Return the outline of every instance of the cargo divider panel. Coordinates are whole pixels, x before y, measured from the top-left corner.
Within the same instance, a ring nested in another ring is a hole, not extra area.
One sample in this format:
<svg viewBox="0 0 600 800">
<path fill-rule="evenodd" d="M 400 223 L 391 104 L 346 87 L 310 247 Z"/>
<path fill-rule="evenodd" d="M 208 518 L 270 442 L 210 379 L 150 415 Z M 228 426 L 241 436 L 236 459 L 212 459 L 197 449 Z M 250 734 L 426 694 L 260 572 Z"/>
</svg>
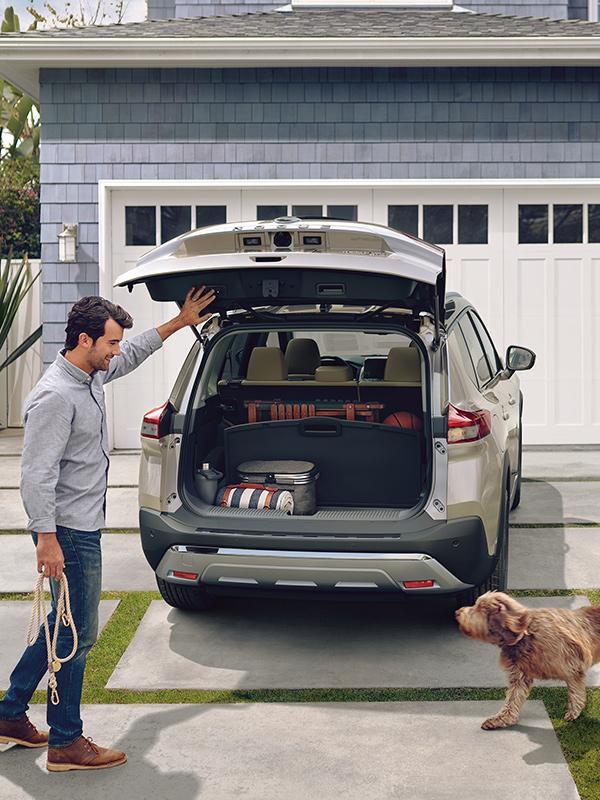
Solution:
<svg viewBox="0 0 600 800">
<path fill-rule="evenodd" d="M 313 462 L 321 473 L 316 486 L 318 506 L 375 506 L 404 508 L 416 505 L 421 489 L 421 433 L 391 426 L 321 417 L 311 417 L 300 420 L 270 421 L 235 426 L 224 430 L 224 440 L 227 481 L 236 482 L 236 465 L 249 460 L 301 460 Z"/>
</svg>

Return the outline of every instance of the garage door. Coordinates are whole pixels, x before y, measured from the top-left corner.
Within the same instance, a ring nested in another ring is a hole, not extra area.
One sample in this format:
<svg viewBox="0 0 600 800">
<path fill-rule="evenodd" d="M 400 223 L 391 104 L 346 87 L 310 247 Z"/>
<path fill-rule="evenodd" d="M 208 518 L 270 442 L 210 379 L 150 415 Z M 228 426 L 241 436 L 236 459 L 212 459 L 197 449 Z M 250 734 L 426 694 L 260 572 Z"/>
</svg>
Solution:
<svg viewBox="0 0 600 800">
<path fill-rule="evenodd" d="M 110 231 L 104 232 L 111 256 L 103 266 L 101 285 L 105 295 L 122 304 L 135 318 L 134 332 L 163 322 L 178 311 L 151 303 L 144 289 L 138 288 L 131 294 L 111 287 L 116 276 L 130 267 L 147 250 L 195 226 L 292 214 L 299 216 L 329 216 L 388 224 L 446 247 L 448 259 L 448 287 L 464 294 L 478 308 L 502 354 L 509 344 L 522 344 L 533 348 L 539 356 L 534 370 L 521 376 L 525 402 L 525 442 L 531 444 L 600 443 L 600 349 L 592 333 L 599 314 L 593 299 L 599 297 L 600 190 L 587 187 L 504 188 L 497 186 L 400 185 L 388 187 L 330 183 L 326 185 L 231 188 L 186 185 L 168 189 L 145 185 L 110 191 Z M 109 393 L 112 441 L 115 448 L 138 448 L 140 420 L 145 411 L 165 401 L 194 335 L 183 331 L 170 338 L 163 349 L 132 375 L 116 382 Z"/>
</svg>

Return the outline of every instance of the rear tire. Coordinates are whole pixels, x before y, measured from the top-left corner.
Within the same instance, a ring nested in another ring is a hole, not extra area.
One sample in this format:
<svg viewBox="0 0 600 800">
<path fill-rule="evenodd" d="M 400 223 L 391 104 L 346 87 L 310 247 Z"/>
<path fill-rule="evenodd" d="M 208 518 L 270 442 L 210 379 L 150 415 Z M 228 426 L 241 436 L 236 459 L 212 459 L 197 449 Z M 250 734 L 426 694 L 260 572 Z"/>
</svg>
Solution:
<svg viewBox="0 0 600 800">
<path fill-rule="evenodd" d="M 479 585 L 463 591 L 456 595 L 456 601 L 457 607 L 473 605 L 479 596 L 489 591 L 506 591 L 508 579 L 509 522 L 510 486 L 507 478 L 505 490 L 505 497 L 502 518 L 499 528 L 499 548 L 494 569 L 490 575 Z"/>
<path fill-rule="evenodd" d="M 178 585 L 170 583 L 156 576 L 158 588 L 164 600 L 170 605 L 176 608 L 184 610 L 201 610 L 205 611 L 211 609 L 216 603 L 216 599 L 212 596 L 202 587 L 191 587 Z"/>
</svg>

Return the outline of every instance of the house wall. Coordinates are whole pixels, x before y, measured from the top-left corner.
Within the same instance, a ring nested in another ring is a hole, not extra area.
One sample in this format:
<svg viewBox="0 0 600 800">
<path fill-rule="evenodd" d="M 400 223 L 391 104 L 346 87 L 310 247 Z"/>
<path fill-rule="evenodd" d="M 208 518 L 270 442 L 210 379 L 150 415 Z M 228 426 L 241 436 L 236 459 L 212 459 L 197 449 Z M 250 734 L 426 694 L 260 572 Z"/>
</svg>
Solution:
<svg viewBox="0 0 600 800">
<path fill-rule="evenodd" d="M 506 0 L 502 3 L 497 0 L 460 0 L 457 4 L 474 12 L 492 14 L 503 14 L 511 16 L 529 16 L 556 19 L 569 19 L 569 5 L 568 0 Z"/>
<path fill-rule="evenodd" d="M 127 70 L 41 70 L 42 145 L 41 150 L 41 200 L 43 283 L 44 363 L 51 362 L 64 339 L 64 322 L 69 307 L 78 297 L 98 292 L 98 180 L 106 179 L 335 179 L 454 178 L 600 178 L 600 68 L 345 68 Z M 64 223 L 78 223 L 78 264 L 58 263 L 57 237 Z"/>
<path fill-rule="evenodd" d="M 524 16 L 545 17 L 555 19 L 587 19 L 587 0 L 503 0 L 458 0 L 457 5 L 475 12 L 493 14 L 504 14 L 512 16 Z M 148 0 L 148 19 L 182 18 L 263 12 L 272 11 L 286 4 L 285 0 L 266 2 L 245 2 L 238 0 Z"/>
</svg>

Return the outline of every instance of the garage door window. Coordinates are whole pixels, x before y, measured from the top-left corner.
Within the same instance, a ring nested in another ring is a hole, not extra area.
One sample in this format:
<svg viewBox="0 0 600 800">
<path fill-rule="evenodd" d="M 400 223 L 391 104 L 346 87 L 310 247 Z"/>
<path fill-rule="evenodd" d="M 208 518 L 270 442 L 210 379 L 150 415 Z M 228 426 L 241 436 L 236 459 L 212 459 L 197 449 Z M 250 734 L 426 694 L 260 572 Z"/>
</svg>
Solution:
<svg viewBox="0 0 600 800">
<path fill-rule="evenodd" d="M 191 206 L 161 206 L 161 243 L 166 242 L 190 230 L 191 230 Z"/>
<path fill-rule="evenodd" d="M 458 244 L 488 244 L 488 205 L 458 205 Z"/>
<path fill-rule="evenodd" d="M 227 219 L 227 206 L 196 206 L 196 228 L 226 223 Z"/>
<path fill-rule="evenodd" d="M 152 246 L 156 244 L 156 211 L 155 206 L 126 206 L 125 210 L 126 246 Z"/>
<path fill-rule="evenodd" d="M 425 205 L 423 208 L 423 238 L 427 241 L 436 244 L 452 244 L 453 240 L 453 206 L 449 205 Z"/>
<path fill-rule="evenodd" d="M 600 205 L 594 204 L 590 204 L 588 207 L 588 219 L 589 243 L 600 243 Z"/>
<path fill-rule="evenodd" d="M 583 243 L 583 205 L 569 205 L 555 204 L 553 207 L 553 229 L 554 243 Z"/>
<path fill-rule="evenodd" d="M 518 208 L 518 238 L 519 244 L 544 244 L 548 242 L 548 205 L 522 205 L 520 204 Z"/>
<path fill-rule="evenodd" d="M 417 237 L 419 232 L 418 219 L 418 213 L 419 209 L 418 205 L 390 205 L 388 208 L 388 226 L 413 236 Z"/>
</svg>

